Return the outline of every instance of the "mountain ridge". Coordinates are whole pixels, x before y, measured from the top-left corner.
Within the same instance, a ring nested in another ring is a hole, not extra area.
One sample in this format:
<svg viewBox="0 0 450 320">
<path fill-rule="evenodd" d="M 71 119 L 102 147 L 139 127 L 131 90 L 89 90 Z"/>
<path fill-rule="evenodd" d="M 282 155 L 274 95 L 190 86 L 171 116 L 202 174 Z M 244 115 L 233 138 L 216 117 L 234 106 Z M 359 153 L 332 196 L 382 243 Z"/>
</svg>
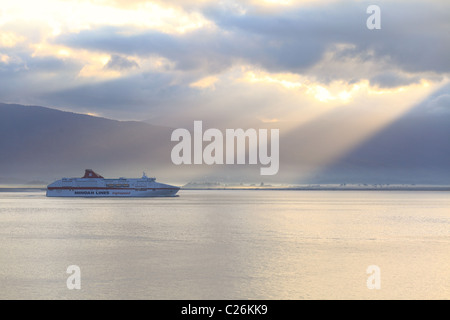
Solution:
<svg viewBox="0 0 450 320">
<path fill-rule="evenodd" d="M 167 147 L 158 143 L 162 139 L 170 139 L 171 129 L 136 121 L 122 121 L 37 106 L 26 106 L 15 104 L 0 104 L 0 137 L 0 151 L 0 176 L 20 178 L 27 175 L 33 180 L 41 180 L 48 177 L 72 174 L 80 174 L 85 168 L 96 167 L 101 167 L 108 173 L 115 168 L 128 164 L 128 168 L 124 168 L 124 173 L 131 173 L 133 167 L 149 168 L 149 162 L 154 162 L 156 168 L 168 159 L 161 155 L 167 155 Z M 149 152 L 149 150 L 158 150 L 161 152 Z"/>
<path fill-rule="evenodd" d="M 321 145 L 316 141 L 330 143 L 340 138 L 335 134 L 344 126 L 358 125 L 357 117 L 346 124 L 342 117 L 337 119 L 328 118 L 288 132 L 280 136 L 280 170 L 277 176 L 259 176 L 259 165 L 174 165 L 171 160 L 171 151 L 176 142 L 171 141 L 172 128 L 136 121 L 122 121 L 44 107 L 0 103 L 0 184 L 10 181 L 50 181 L 66 176 L 75 177 L 83 175 L 84 169 L 91 168 L 106 177 L 128 176 L 133 177 L 145 170 L 149 174 L 182 183 L 195 180 L 210 181 L 256 183 L 264 182 L 290 184 L 404 184 L 427 184 L 450 185 L 450 145 L 447 141 L 450 136 L 450 115 L 439 115 L 427 113 L 425 109 L 418 108 L 398 119 L 329 163 L 313 170 L 308 176 L 308 166 L 314 165 L 314 156 L 326 150 L 326 145 Z"/>
</svg>

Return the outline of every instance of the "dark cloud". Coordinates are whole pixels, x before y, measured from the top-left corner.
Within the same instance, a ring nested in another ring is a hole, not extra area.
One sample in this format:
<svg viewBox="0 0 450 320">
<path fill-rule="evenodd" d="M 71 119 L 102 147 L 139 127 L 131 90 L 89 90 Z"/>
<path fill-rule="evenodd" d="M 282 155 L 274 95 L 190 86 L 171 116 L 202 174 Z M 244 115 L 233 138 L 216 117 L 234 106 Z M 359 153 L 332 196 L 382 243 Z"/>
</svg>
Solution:
<svg viewBox="0 0 450 320">
<path fill-rule="evenodd" d="M 174 101 L 178 96 L 183 94 L 180 87 L 171 85 L 172 78 L 169 74 L 153 73 L 141 73 L 134 75 L 110 80 L 72 86 L 66 89 L 47 92 L 41 94 L 40 98 L 46 105 L 53 104 L 67 108 L 71 108 L 86 112 L 97 112 L 101 114 L 106 111 L 110 117 L 121 119 L 138 119 L 143 116 L 157 111 L 169 101 Z"/>
<path fill-rule="evenodd" d="M 378 74 L 370 79 L 370 83 L 372 86 L 376 86 L 380 88 L 391 88 L 408 85 L 416 83 L 420 83 L 422 77 L 418 76 L 410 76 L 404 75 L 400 72 L 392 71 L 387 71 L 382 73 Z"/>
<path fill-rule="evenodd" d="M 58 37 L 54 42 L 63 44 L 71 47 L 80 48 L 116 54 L 144 56 L 158 55 L 163 56 L 176 63 L 178 69 L 183 70 L 203 69 L 206 71 L 219 71 L 231 65 L 231 61 L 239 55 L 235 52 L 233 54 L 234 47 L 226 44 L 240 41 L 239 39 L 227 37 L 221 32 L 213 32 L 205 30 L 196 31 L 185 35 L 171 35 L 153 31 L 139 32 L 133 29 L 134 33 L 125 35 L 122 28 L 103 27 L 95 30 L 86 30 L 76 34 L 69 34 Z"/>
<path fill-rule="evenodd" d="M 420 82 L 424 78 L 443 77 L 450 72 L 450 45 L 448 28 L 450 1 L 434 1 L 432 6 L 425 1 L 377 1 L 381 9 L 382 30 L 368 30 L 366 25 L 368 1 L 338 1 L 323 5 L 313 2 L 306 6 L 288 6 L 274 10 L 252 6 L 251 2 L 242 2 L 241 6 L 246 9 L 245 15 L 232 6 L 219 5 L 213 2 L 195 8 L 216 24 L 216 28 L 202 28 L 181 34 L 169 34 L 152 30 L 139 29 L 132 26 L 97 26 L 75 33 L 64 33 L 48 41 L 70 47 L 109 54 L 111 58 L 104 68 L 121 71 L 139 68 L 140 73 L 112 80 L 88 79 L 77 76 L 83 67 L 82 62 L 70 57 L 64 59 L 34 56 L 28 42 L 9 48 L 1 48 L 1 53 L 12 57 L 8 63 L 0 63 L 0 93 L 2 100 L 57 106 L 82 110 L 110 112 L 119 118 L 126 114 L 152 112 L 159 108 L 170 114 L 175 108 L 186 109 L 195 105 L 214 105 L 216 101 L 231 97 L 236 99 L 250 88 L 241 85 L 222 89 L 219 83 L 214 93 L 205 93 L 189 88 L 189 84 L 205 77 L 225 71 L 236 65 L 252 65 L 271 72 L 290 72 L 305 75 L 311 80 L 326 84 L 339 79 L 353 84 L 367 78 L 374 87 L 389 88 Z M 154 73 L 147 71 L 145 64 L 155 56 L 162 56 L 173 62 L 173 66 Z M 15 23 L 6 27 L 25 36 L 32 31 Z M 262 94 L 256 90 L 244 104 L 251 105 Z M 38 43 L 45 32 L 42 27 L 33 36 Z M 131 57 L 144 58 L 139 66 Z M 181 6 L 182 2 L 174 1 Z"/>
<path fill-rule="evenodd" d="M 119 55 L 113 54 L 108 62 L 105 66 L 104 68 L 106 69 L 117 70 L 121 71 L 135 68 L 139 68 L 139 65 L 134 61 L 126 58 Z"/>
<path fill-rule="evenodd" d="M 207 72 L 219 72 L 237 63 L 242 63 L 258 65 L 269 70 L 277 71 L 281 70 L 290 71 L 301 70 L 319 61 L 324 49 L 321 42 L 313 39 L 304 42 L 294 41 L 287 39 L 270 39 L 262 35 L 250 35 L 237 31 L 219 30 L 215 31 L 201 29 L 182 35 L 174 35 L 155 32 L 143 32 L 130 35 L 124 35 L 119 28 L 106 27 L 95 30 L 88 30 L 75 34 L 62 35 L 55 40 L 58 43 L 73 47 L 118 54 L 147 56 L 156 54 L 167 58 L 176 63 L 178 69 L 183 70 L 201 69 Z"/>
<path fill-rule="evenodd" d="M 365 9 L 373 2 L 363 1 L 354 2 L 346 1 L 339 1 L 325 7 L 319 5 L 278 12 L 274 17 L 271 13 L 250 10 L 244 15 L 229 14 L 228 12 L 214 8 L 209 9 L 207 16 L 213 20 L 223 29 L 248 34 L 250 42 L 253 37 L 264 37 L 268 43 L 272 41 L 282 44 L 294 44 L 300 60 L 303 46 L 307 48 L 314 47 L 325 50 L 334 44 L 343 44 L 352 45 L 351 49 L 341 52 L 341 58 L 348 57 L 358 57 L 362 60 L 369 58 L 376 61 L 389 60 L 392 65 L 397 65 L 406 71 L 414 72 L 427 71 L 433 71 L 438 73 L 450 71 L 450 37 L 448 31 L 448 22 L 450 18 L 450 3 L 442 1 L 433 2 L 433 5 L 422 1 L 394 2 L 390 1 L 381 1 L 377 2 L 381 9 L 381 30 L 368 30 L 366 26 L 366 20 L 369 16 Z M 293 51 L 283 50 L 283 55 Z M 324 53 L 317 49 L 316 54 Z"/>
<path fill-rule="evenodd" d="M 374 62 L 379 62 L 410 73 L 423 72 L 446 73 L 450 71 L 450 41 L 448 30 L 450 3 L 437 1 L 433 6 L 420 1 L 398 2 L 380 1 L 382 24 L 382 30 L 367 30 L 366 20 L 369 16 L 365 11 L 370 2 L 357 2 L 341 1 L 325 6 L 312 6 L 281 10 L 274 13 L 248 8 L 246 14 L 239 14 L 222 6 L 210 6 L 203 9 L 206 16 L 220 28 L 213 30 L 202 29 L 180 35 L 176 35 L 153 31 L 142 32 L 128 28 L 125 34 L 123 28 L 103 27 L 74 34 L 63 34 L 54 41 L 69 46 L 117 54 L 147 56 L 154 54 L 163 56 L 175 62 L 178 69 L 183 70 L 201 69 L 206 73 L 219 72 L 237 63 L 253 64 L 274 72 L 285 72 L 304 73 L 311 67 L 319 63 L 325 54 L 339 44 L 347 45 L 349 49 L 340 51 L 335 57 L 337 63 L 346 59 L 363 62 L 369 59 Z M 345 73 L 334 76 L 348 80 Z M 361 74 L 361 77 L 373 78 L 373 75 Z M 394 79 L 387 86 L 394 85 Z"/>
<path fill-rule="evenodd" d="M 83 67 L 79 61 L 72 59 L 63 59 L 47 56 L 43 57 L 39 56 L 33 56 L 31 51 L 22 49 L 14 51 L 12 47 L 7 50 L 1 50 L 10 57 L 7 62 L 0 62 L 0 96 L 2 102 L 14 102 L 30 104 L 41 102 L 39 99 L 41 95 L 48 92 L 60 90 L 76 83 L 75 77 Z M 50 105 L 54 105 L 54 103 L 47 101 L 43 101 Z"/>
</svg>

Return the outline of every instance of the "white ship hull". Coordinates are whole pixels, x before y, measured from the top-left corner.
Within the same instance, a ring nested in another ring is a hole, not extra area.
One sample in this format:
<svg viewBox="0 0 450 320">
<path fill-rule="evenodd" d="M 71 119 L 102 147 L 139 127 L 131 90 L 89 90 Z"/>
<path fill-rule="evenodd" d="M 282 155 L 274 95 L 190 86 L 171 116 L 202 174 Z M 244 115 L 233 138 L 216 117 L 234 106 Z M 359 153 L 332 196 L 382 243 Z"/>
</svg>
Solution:
<svg viewBox="0 0 450 320">
<path fill-rule="evenodd" d="M 58 180 L 47 186 L 47 197 L 174 197 L 180 188 L 175 186 L 160 183 L 155 181 L 155 178 L 149 178 L 144 175 L 139 179 L 128 179 L 124 178 L 112 179 L 106 179 L 89 169 L 87 169 L 83 178 L 65 178 Z"/>
<path fill-rule="evenodd" d="M 75 190 L 71 189 L 59 189 L 47 190 L 46 196 L 49 197 L 171 197 L 175 196 L 179 189 L 177 188 L 169 188 L 165 189 L 160 189 L 138 190 L 127 190 L 119 189 L 115 190 L 107 189 L 79 189 Z"/>
</svg>

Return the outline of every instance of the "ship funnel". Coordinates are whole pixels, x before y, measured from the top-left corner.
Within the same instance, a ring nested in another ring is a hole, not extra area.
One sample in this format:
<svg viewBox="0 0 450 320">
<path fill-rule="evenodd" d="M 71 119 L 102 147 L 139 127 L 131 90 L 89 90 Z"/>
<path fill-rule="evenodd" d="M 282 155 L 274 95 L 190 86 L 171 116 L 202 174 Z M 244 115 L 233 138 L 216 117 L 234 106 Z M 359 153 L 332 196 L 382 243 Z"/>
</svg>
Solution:
<svg viewBox="0 0 450 320">
<path fill-rule="evenodd" d="M 96 173 L 91 169 L 86 169 L 85 172 L 84 176 L 81 178 L 102 178 L 104 177 Z"/>
</svg>

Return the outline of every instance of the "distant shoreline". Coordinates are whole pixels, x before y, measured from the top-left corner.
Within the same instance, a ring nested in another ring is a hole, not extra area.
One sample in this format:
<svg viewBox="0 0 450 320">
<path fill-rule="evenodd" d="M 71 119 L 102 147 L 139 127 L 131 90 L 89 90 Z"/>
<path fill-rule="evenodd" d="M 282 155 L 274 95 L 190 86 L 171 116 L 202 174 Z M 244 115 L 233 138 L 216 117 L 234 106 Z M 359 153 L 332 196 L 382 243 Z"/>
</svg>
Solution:
<svg viewBox="0 0 450 320">
<path fill-rule="evenodd" d="M 31 192 L 46 191 L 46 188 L 42 187 L 37 187 L 39 188 L 33 187 L 28 187 L 30 188 L 24 187 L 0 187 L 0 192 Z"/>
<path fill-rule="evenodd" d="M 316 188 L 312 187 L 298 187 L 274 188 L 242 187 L 244 188 L 236 187 L 210 188 L 181 188 L 181 190 L 241 190 L 264 191 L 264 190 L 271 191 L 450 191 L 450 186 L 444 187 L 446 186 L 435 186 L 431 187 L 419 187 L 415 188 L 409 187 L 393 187 L 389 188 L 385 187 L 373 188 L 368 187 L 364 188 L 353 188 L 323 187 Z"/>
</svg>

